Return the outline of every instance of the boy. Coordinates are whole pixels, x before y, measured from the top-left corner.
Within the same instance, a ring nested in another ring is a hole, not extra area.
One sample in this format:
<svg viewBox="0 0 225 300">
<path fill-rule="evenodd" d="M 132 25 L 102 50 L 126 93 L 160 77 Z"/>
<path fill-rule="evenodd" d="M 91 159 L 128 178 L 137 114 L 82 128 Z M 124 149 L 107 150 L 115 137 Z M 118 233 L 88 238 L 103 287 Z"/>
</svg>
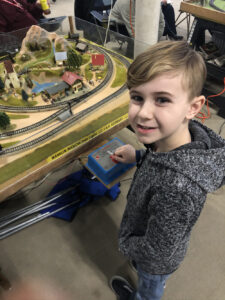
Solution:
<svg viewBox="0 0 225 300">
<path fill-rule="evenodd" d="M 158 300 L 162 297 L 166 280 L 179 266 L 185 256 L 192 228 L 196 222 L 201 212 L 208 192 L 213 192 L 225 183 L 225 141 L 211 130 L 193 119 L 201 109 L 205 101 L 204 97 L 201 92 L 206 76 L 206 68 L 202 57 L 184 42 L 164 41 L 153 46 L 147 51 L 139 55 L 133 62 L 128 70 L 127 83 L 130 94 L 129 121 L 139 141 L 146 145 L 147 150 L 136 151 L 131 145 L 122 146 L 115 151 L 113 158 L 119 162 L 128 163 L 137 161 L 137 168 L 127 198 L 127 202 L 119 233 L 119 246 L 124 255 L 134 262 L 137 267 L 138 279 L 137 291 L 122 277 L 114 276 L 111 281 L 111 286 L 119 299 Z"/>
</svg>

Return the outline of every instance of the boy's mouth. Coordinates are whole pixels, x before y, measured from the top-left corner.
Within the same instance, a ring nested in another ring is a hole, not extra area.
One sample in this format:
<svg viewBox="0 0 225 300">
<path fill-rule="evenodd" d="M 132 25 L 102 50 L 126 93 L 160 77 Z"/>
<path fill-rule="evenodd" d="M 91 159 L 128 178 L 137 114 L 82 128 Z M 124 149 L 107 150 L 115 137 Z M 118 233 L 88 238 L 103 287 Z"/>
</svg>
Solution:
<svg viewBox="0 0 225 300">
<path fill-rule="evenodd" d="M 137 124 L 137 127 L 141 129 L 151 130 L 152 129 L 156 129 L 156 127 L 146 126 L 142 126 L 144 125 Z"/>
<path fill-rule="evenodd" d="M 147 133 L 151 132 L 157 128 L 158 127 L 145 126 L 138 124 L 137 123 L 137 128 L 138 132 L 143 133 Z"/>
</svg>

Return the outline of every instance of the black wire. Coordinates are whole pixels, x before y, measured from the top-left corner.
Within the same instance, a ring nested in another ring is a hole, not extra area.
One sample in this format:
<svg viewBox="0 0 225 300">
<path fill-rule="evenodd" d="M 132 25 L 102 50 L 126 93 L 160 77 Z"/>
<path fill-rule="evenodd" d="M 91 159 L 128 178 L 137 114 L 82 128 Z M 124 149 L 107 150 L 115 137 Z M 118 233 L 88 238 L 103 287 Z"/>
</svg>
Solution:
<svg viewBox="0 0 225 300">
<path fill-rule="evenodd" d="M 225 120 L 220 127 L 219 130 L 218 134 L 221 135 L 222 130 L 225 123 Z"/>
</svg>

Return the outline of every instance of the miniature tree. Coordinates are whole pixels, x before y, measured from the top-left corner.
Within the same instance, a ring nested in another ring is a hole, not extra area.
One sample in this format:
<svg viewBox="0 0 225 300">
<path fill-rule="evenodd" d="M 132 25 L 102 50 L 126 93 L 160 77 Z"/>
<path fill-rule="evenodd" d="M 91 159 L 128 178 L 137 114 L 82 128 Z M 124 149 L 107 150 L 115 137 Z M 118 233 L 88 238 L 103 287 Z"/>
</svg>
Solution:
<svg viewBox="0 0 225 300">
<path fill-rule="evenodd" d="M 78 55 L 74 50 L 70 49 L 69 48 L 67 55 L 67 63 L 69 68 L 75 69 L 80 67 L 82 63 L 82 59 L 81 55 Z"/>
<path fill-rule="evenodd" d="M 22 94 L 22 98 L 24 101 L 28 101 L 29 96 L 28 95 L 25 91 L 23 88 L 21 94 Z"/>
<path fill-rule="evenodd" d="M 5 129 L 6 129 L 7 126 L 10 125 L 10 119 L 8 115 L 4 112 L 0 112 L 0 128 Z"/>
<path fill-rule="evenodd" d="M 27 76 L 26 78 L 25 76 L 25 81 L 28 87 L 31 88 L 33 87 L 33 83 L 31 79 Z"/>
<path fill-rule="evenodd" d="M 0 77 L 0 90 L 3 90 L 5 87 L 4 83 Z"/>
<path fill-rule="evenodd" d="M 24 53 L 21 57 L 21 61 L 24 62 L 28 61 L 32 58 L 31 57 L 28 53 Z"/>
</svg>

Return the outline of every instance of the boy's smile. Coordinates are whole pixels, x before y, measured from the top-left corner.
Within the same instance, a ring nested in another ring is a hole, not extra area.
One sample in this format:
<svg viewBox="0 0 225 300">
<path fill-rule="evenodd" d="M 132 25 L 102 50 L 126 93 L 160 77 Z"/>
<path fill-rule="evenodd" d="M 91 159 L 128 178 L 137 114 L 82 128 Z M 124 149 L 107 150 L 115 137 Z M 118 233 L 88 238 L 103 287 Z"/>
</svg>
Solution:
<svg viewBox="0 0 225 300">
<path fill-rule="evenodd" d="M 192 107 L 195 99 L 191 100 L 188 99 L 188 91 L 183 88 L 182 83 L 182 72 L 178 75 L 170 72 L 158 76 L 152 80 L 139 86 L 130 89 L 129 121 L 137 136 L 140 142 L 146 144 L 150 144 L 154 143 L 156 151 L 163 152 L 169 151 L 178 147 L 191 141 L 190 134 L 188 128 L 188 120 L 194 116 Z"/>
</svg>

